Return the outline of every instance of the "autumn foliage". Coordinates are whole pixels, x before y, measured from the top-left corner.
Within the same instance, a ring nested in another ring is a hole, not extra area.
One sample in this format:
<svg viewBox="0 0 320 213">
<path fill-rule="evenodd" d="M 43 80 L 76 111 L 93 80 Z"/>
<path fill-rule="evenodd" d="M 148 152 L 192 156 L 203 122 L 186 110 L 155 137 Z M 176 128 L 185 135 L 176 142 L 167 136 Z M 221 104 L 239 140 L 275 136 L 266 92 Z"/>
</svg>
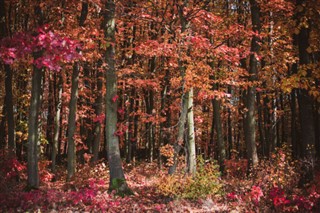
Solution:
<svg viewBox="0 0 320 213">
<path fill-rule="evenodd" d="M 320 2 L 316 0 L 183 0 L 104 0 L 62 1 L 0 0 L 0 200 L 1 212 L 68 212 L 72 211 L 89 212 L 320 212 L 320 67 Z"/>
</svg>

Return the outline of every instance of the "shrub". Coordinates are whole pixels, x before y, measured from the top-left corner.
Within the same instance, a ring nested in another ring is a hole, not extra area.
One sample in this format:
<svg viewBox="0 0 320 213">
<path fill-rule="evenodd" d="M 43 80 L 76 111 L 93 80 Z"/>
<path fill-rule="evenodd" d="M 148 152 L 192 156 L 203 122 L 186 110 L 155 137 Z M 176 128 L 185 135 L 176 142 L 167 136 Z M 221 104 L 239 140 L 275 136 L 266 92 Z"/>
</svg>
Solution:
<svg viewBox="0 0 320 213">
<path fill-rule="evenodd" d="M 294 161 L 289 147 L 284 145 L 282 148 L 277 148 L 271 156 L 269 160 L 262 160 L 259 165 L 259 167 L 254 170 L 253 175 L 253 179 L 257 182 L 263 186 L 264 190 L 268 191 L 276 187 L 284 189 L 286 191 L 290 191 L 297 186 L 300 176 L 299 170 L 300 166 L 297 161 Z"/>
<path fill-rule="evenodd" d="M 213 162 L 207 163 L 204 162 L 203 158 L 198 158 L 197 171 L 194 176 L 187 174 L 183 172 L 177 173 L 173 175 L 166 175 L 162 177 L 157 187 L 160 193 L 164 194 L 163 195 L 177 198 L 181 198 L 194 199 L 203 198 L 209 195 L 215 195 L 221 192 L 222 185 L 219 178 L 220 177 L 220 173 L 217 165 Z"/>
</svg>

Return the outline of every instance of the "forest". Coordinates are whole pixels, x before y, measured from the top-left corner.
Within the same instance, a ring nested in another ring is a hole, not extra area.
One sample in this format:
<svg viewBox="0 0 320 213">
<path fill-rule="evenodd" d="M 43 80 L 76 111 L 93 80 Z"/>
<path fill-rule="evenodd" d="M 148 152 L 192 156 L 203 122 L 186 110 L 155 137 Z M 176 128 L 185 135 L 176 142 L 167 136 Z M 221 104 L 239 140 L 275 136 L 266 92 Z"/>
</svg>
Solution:
<svg viewBox="0 0 320 213">
<path fill-rule="evenodd" d="M 320 212 L 320 0 L 64 0 L 0 0 L 0 212 Z"/>
</svg>

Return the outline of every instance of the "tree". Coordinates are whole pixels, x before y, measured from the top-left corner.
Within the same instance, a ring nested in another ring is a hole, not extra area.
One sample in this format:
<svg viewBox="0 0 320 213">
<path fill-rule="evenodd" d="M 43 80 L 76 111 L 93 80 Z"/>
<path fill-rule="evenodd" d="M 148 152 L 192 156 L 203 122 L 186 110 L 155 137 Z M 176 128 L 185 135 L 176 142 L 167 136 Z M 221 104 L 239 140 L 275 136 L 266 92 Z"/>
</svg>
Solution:
<svg viewBox="0 0 320 213">
<path fill-rule="evenodd" d="M 107 0 L 105 4 L 104 19 L 105 38 L 107 43 L 107 48 L 105 54 L 106 66 L 106 93 L 105 97 L 106 105 L 106 128 L 105 126 L 106 135 L 107 151 L 110 173 L 109 191 L 116 190 L 118 194 L 130 194 L 132 193 L 127 184 L 125 178 L 122 166 L 119 147 L 119 139 L 117 134 L 116 136 L 117 128 L 117 104 L 118 100 L 117 89 L 117 74 L 115 66 L 115 46 L 116 42 L 115 37 L 115 31 L 116 19 L 115 21 L 116 5 L 114 0 Z"/>
<path fill-rule="evenodd" d="M 253 32 L 257 35 L 253 35 L 251 43 L 251 50 L 249 66 L 249 71 L 248 69 L 249 77 L 249 82 L 252 84 L 248 86 L 245 97 L 245 106 L 247 110 L 244 120 L 244 128 L 245 140 L 247 149 L 247 153 L 249 162 L 253 167 L 257 166 L 258 162 L 257 148 L 256 143 L 255 112 L 255 108 L 256 88 L 255 84 L 257 80 L 258 66 L 258 56 L 260 47 L 259 42 L 259 38 L 257 34 L 260 32 L 260 9 L 257 1 L 253 0 L 250 0 L 250 5 L 252 22 L 252 26 Z"/>
<path fill-rule="evenodd" d="M 38 66 L 34 65 L 33 69 L 32 80 L 31 96 L 28 123 L 28 188 L 39 188 L 39 182 L 38 159 L 38 150 L 39 152 L 38 146 L 39 134 L 38 130 L 39 122 L 39 113 L 41 104 L 42 84 L 43 68 Z M 43 23 L 41 7 L 37 5 L 34 10 L 38 21 L 39 26 Z M 33 57 L 35 61 L 41 58 L 43 54 L 41 50 L 33 51 Z"/>
<path fill-rule="evenodd" d="M 184 137 L 186 129 L 185 128 L 186 122 L 188 125 L 188 135 L 186 139 L 186 148 L 188 157 L 187 159 L 188 165 L 187 171 L 193 174 L 196 172 L 196 164 L 195 141 L 194 127 L 193 106 L 193 87 L 187 89 L 185 84 L 186 78 L 187 61 L 185 59 L 187 52 L 188 47 L 180 46 L 178 54 L 178 63 L 181 79 L 182 79 L 181 84 L 182 90 L 180 115 L 178 123 L 178 133 L 176 142 L 174 142 L 174 160 L 173 165 L 169 167 L 169 174 L 173 174 L 176 170 L 179 152 L 184 141 Z M 181 27 L 181 35 L 185 34 L 188 29 L 190 25 L 188 18 L 184 13 L 188 6 L 189 2 L 190 1 L 186 0 L 181 4 L 175 4 L 178 14 Z M 183 44 L 187 41 L 184 35 L 181 39 L 181 44 Z"/>
<path fill-rule="evenodd" d="M 97 85 L 97 96 L 95 102 L 96 106 L 95 107 L 95 113 L 97 118 L 103 117 L 103 112 L 102 108 L 103 100 L 103 96 L 101 92 L 103 87 L 103 72 L 101 69 L 101 64 L 102 63 L 98 62 L 98 67 L 96 71 Z M 94 131 L 93 150 L 93 159 L 92 157 L 93 162 L 96 162 L 98 160 L 100 143 L 102 130 L 102 121 L 99 119 L 96 120 L 95 123 Z"/>
<path fill-rule="evenodd" d="M 74 134 L 76 129 L 76 116 L 77 108 L 78 90 L 78 86 L 80 67 L 80 63 L 76 61 L 73 68 L 72 77 L 71 97 L 69 105 L 68 130 L 68 156 L 67 181 L 70 181 L 72 177 L 73 177 L 76 171 L 76 146 L 74 138 Z M 83 27 L 87 16 L 88 10 L 88 3 L 84 2 L 82 2 L 82 8 L 80 17 L 79 22 L 79 27 Z"/>
<path fill-rule="evenodd" d="M 4 64 L 5 74 L 5 93 L 6 91 L 4 108 L 6 109 L 6 115 L 5 117 L 7 121 L 8 127 L 8 143 L 9 151 L 13 153 L 17 152 L 16 151 L 15 132 L 15 124 L 13 98 L 13 91 L 12 93 L 13 87 L 12 82 L 13 78 L 13 74 L 10 65 L 6 64 Z M 6 13 L 5 2 L 6 1 L 2 0 L 0 2 L 0 39 L 5 37 L 8 36 L 8 32 L 6 20 Z"/>
<path fill-rule="evenodd" d="M 314 175 L 315 157 L 315 123 L 313 111 L 313 99 L 310 95 L 307 89 L 302 88 L 298 90 L 298 98 L 301 132 L 302 154 L 302 158 L 306 158 L 310 165 L 306 165 L 306 181 L 312 180 Z M 310 40 L 310 27 L 307 26 L 309 21 L 306 15 L 306 10 L 311 6 L 311 2 L 303 0 L 297 0 L 297 10 L 302 12 L 297 13 L 298 20 L 298 24 L 297 28 L 299 29 L 298 39 L 299 57 L 299 72 L 306 72 L 305 78 L 312 78 L 312 71 L 308 67 L 309 64 L 311 64 L 311 59 L 310 54 L 307 49 L 310 48 L 309 38 Z M 307 23 L 305 23 L 305 18 L 307 18 Z"/>
</svg>

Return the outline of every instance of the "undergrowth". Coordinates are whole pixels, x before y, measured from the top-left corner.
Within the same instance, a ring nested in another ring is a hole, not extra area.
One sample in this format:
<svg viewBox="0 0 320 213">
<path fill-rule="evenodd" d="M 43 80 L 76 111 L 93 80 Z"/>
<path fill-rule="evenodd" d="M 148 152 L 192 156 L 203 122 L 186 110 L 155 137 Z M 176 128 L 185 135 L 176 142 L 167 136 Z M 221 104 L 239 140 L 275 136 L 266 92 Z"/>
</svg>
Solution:
<svg viewBox="0 0 320 213">
<path fill-rule="evenodd" d="M 197 161 L 197 172 L 193 175 L 182 172 L 178 172 L 172 175 L 163 175 L 158 184 L 157 183 L 157 187 L 160 193 L 166 196 L 177 198 L 195 199 L 208 197 L 206 196 L 210 195 L 214 195 L 221 194 L 222 184 L 220 180 L 220 174 L 219 169 L 216 163 L 212 162 L 205 163 L 204 159 L 200 157 Z"/>
<path fill-rule="evenodd" d="M 228 171 L 225 176 L 221 176 L 217 164 L 213 162 L 206 162 L 202 159 L 198 158 L 197 172 L 194 176 L 181 172 L 186 165 L 180 165 L 175 175 L 168 175 L 166 169 L 161 171 L 157 168 L 157 163 L 140 163 L 136 166 L 124 165 L 127 183 L 134 194 L 126 197 L 117 196 L 116 191 L 108 192 L 109 186 L 108 162 L 102 161 L 94 165 L 86 164 L 78 167 L 76 177 L 72 182 L 66 183 L 66 172 L 65 167 L 59 166 L 55 175 L 50 172 L 50 162 L 46 161 L 39 162 L 41 185 L 39 190 L 23 191 L 26 184 L 26 164 L 19 161 L 14 157 L 2 152 L 0 158 L 0 204 L 2 212 L 75 212 L 163 212 L 286 212 L 320 212 L 320 172 L 316 170 L 314 180 L 302 186 L 298 185 L 300 177 L 302 162 L 294 161 L 287 146 L 276 150 L 269 159 L 261 160 L 259 166 L 247 176 L 244 172 L 244 160 L 234 159 L 228 160 L 227 167 Z M 114 182 L 117 187 L 121 182 Z M 241 164 L 241 169 L 236 166 Z"/>
</svg>

